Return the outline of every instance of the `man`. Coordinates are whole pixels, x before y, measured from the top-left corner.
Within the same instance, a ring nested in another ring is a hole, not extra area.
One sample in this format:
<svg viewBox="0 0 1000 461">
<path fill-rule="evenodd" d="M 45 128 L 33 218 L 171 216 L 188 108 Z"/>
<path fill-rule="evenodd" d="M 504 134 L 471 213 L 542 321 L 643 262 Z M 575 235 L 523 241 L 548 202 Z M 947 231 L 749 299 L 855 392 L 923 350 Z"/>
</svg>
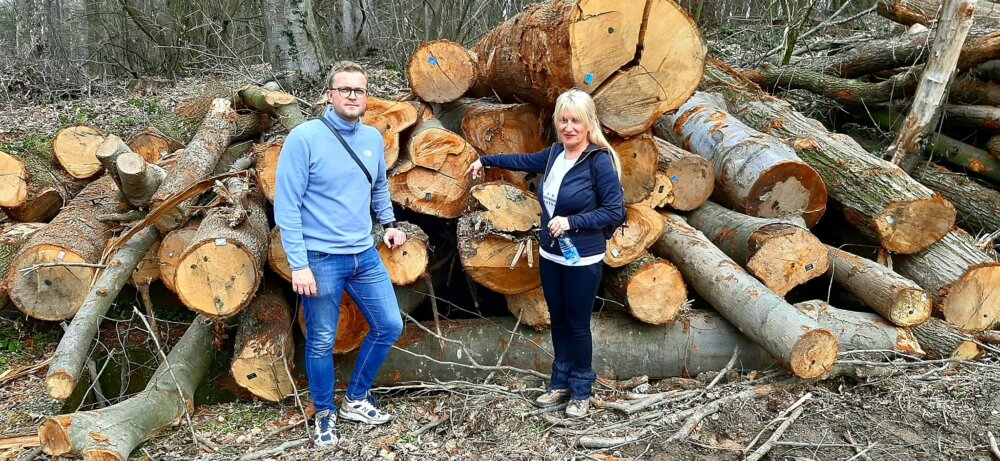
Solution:
<svg viewBox="0 0 1000 461">
<path fill-rule="evenodd" d="M 330 105 L 321 119 L 305 122 L 291 131 L 284 143 L 278 164 L 274 212 L 291 269 L 293 290 L 301 296 L 308 331 L 306 341 L 306 370 L 316 413 L 313 440 L 318 447 L 337 445 L 336 417 L 371 424 L 387 423 L 393 417 L 379 409 L 369 390 L 390 349 L 401 333 L 402 321 L 388 273 L 373 245 L 371 211 L 386 230 L 383 242 L 391 249 L 404 244 L 407 236 L 396 227 L 387 184 L 383 140 L 377 129 L 360 123 L 367 106 L 367 78 L 365 70 L 354 62 L 340 62 L 334 65 L 327 79 Z M 334 378 L 333 348 L 336 335 L 342 294 L 346 289 L 371 327 L 361 347 L 345 399 L 338 411 L 333 402 Z M 344 143 L 355 153 L 356 161 Z"/>
</svg>

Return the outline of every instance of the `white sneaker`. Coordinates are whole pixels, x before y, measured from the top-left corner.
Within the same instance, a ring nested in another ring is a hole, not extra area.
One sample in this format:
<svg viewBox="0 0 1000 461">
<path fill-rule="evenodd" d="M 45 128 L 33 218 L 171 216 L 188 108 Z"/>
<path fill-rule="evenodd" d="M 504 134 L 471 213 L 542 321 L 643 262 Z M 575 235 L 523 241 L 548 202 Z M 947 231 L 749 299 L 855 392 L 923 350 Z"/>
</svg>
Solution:
<svg viewBox="0 0 1000 461">
<path fill-rule="evenodd" d="M 312 438 L 316 447 L 329 448 L 336 447 L 339 441 L 336 426 L 336 415 L 332 415 L 328 409 L 315 414 L 314 421 L 314 428 Z"/>
<path fill-rule="evenodd" d="M 370 393 L 367 398 L 359 400 L 351 400 L 345 397 L 338 412 L 338 416 L 343 419 L 375 425 L 383 424 L 392 420 L 393 416 L 380 410 L 373 396 Z"/>
<path fill-rule="evenodd" d="M 578 400 L 571 399 L 569 402 L 565 411 L 568 418 L 580 418 L 584 417 L 588 414 L 590 399 Z"/>
<path fill-rule="evenodd" d="M 553 406 L 568 398 L 570 393 L 569 389 L 552 389 L 535 398 L 535 405 L 542 407 L 548 407 Z"/>
</svg>

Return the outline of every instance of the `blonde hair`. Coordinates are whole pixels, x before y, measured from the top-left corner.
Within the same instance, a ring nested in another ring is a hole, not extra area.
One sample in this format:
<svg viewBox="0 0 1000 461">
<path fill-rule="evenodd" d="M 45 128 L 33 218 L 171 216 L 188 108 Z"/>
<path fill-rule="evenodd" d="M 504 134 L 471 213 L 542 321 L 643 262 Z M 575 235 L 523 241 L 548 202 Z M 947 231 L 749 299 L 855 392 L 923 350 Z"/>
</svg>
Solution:
<svg viewBox="0 0 1000 461">
<path fill-rule="evenodd" d="M 336 75 L 342 72 L 355 72 L 360 73 L 367 78 L 367 72 L 365 68 L 359 64 L 353 62 L 344 60 L 336 62 L 332 65 L 327 77 L 327 89 L 332 88 L 334 79 Z"/>
<path fill-rule="evenodd" d="M 576 89 L 571 89 L 558 95 L 553 115 L 553 123 L 557 126 L 560 117 L 566 113 L 571 113 L 581 120 L 588 127 L 588 142 L 607 149 L 611 155 L 614 167 L 620 179 L 621 175 L 621 163 L 618 154 L 613 148 L 602 132 L 601 125 L 596 113 L 596 106 L 590 95 L 583 91 Z"/>
</svg>

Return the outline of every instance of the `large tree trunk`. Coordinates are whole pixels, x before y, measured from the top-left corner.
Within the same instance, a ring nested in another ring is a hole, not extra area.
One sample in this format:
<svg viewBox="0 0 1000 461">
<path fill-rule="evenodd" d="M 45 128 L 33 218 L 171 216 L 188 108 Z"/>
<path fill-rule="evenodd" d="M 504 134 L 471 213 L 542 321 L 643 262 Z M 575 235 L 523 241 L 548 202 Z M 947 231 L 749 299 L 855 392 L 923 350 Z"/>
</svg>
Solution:
<svg viewBox="0 0 1000 461">
<path fill-rule="evenodd" d="M 150 203 L 150 208 L 155 208 L 172 196 L 181 193 L 194 184 L 208 177 L 214 170 L 219 159 L 230 142 L 235 128 L 236 114 L 230 107 L 229 101 L 221 98 L 213 101 L 212 108 L 205 117 L 202 127 L 185 149 L 185 154 L 178 159 L 164 179 Z M 166 213 L 156 222 L 156 226 L 163 232 L 175 229 L 185 224 L 190 216 L 193 199 L 189 199 Z"/>
<path fill-rule="evenodd" d="M 966 75 L 958 77 L 953 83 L 949 95 L 949 101 L 956 103 L 961 103 L 994 106 L 1000 106 L 1000 83 L 977 80 Z"/>
<path fill-rule="evenodd" d="M 594 349 L 593 366 L 598 375 L 611 379 L 626 379 L 644 375 L 652 379 L 672 377 L 694 377 L 704 372 L 721 370 L 732 357 L 735 349 L 739 348 L 738 362 L 744 370 L 759 370 L 774 366 L 774 361 L 763 349 L 749 340 L 717 313 L 709 311 L 693 311 L 675 322 L 664 325 L 647 325 L 623 315 L 595 315 L 591 321 Z M 503 353 L 502 365 L 548 374 L 551 370 L 552 352 L 549 333 L 518 330 L 521 334 L 511 335 L 516 319 L 509 317 L 463 320 L 442 320 L 441 325 L 446 337 L 465 345 L 460 353 L 458 344 L 441 341 L 427 332 L 435 329 L 433 322 L 426 322 L 425 330 L 411 324 L 405 328 L 395 350 L 390 353 L 376 381 L 377 385 L 390 385 L 410 381 L 482 380 L 494 370 L 471 368 L 470 356 L 481 365 L 492 367 Z M 356 355 L 339 358 L 338 367 L 349 369 L 354 366 Z M 346 382 L 350 374 L 338 372 L 338 379 Z M 432 360 L 447 356 L 444 363 Z"/>
<path fill-rule="evenodd" d="M 465 171 L 476 159 L 475 150 L 466 141 L 456 134 L 446 129 L 437 120 L 429 120 L 421 123 L 414 128 L 407 146 L 408 158 L 402 159 L 389 177 L 389 188 L 393 201 L 408 209 L 421 213 L 446 218 L 459 217 L 468 205 L 468 194 L 471 183 Z"/>
<path fill-rule="evenodd" d="M 85 125 L 73 125 L 59 131 L 53 139 L 52 146 L 54 156 L 63 169 L 72 177 L 78 179 L 90 179 L 102 171 L 102 165 L 97 159 L 96 155 L 98 148 L 106 137 L 96 128 Z"/>
<path fill-rule="evenodd" d="M 387 168 L 393 168 L 398 160 L 400 149 L 400 133 L 417 123 L 419 115 L 416 107 L 409 102 L 401 101 L 385 100 L 369 97 L 366 111 L 364 115 L 364 123 L 377 129 L 382 133 L 385 149 L 384 155 Z"/>
<path fill-rule="evenodd" d="M 828 251 L 822 243 L 806 229 L 793 224 L 775 219 L 765 219 L 748 216 L 707 201 L 702 207 L 687 214 L 686 218 L 689 224 L 703 233 L 718 247 L 777 294 L 783 296 L 793 288 L 825 273 L 829 265 Z"/>
<path fill-rule="evenodd" d="M 685 211 L 696 209 L 708 200 L 714 189 L 715 181 L 715 170 L 711 163 L 703 157 L 693 154 L 658 137 L 654 138 L 659 155 L 657 169 L 654 178 L 653 192 L 641 203 L 655 208 L 668 207 L 676 210 Z M 659 136 L 659 124 L 654 127 Z"/>
<path fill-rule="evenodd" d="M 606 127 L 624 137 L 644 132 L 665 112 L 676 108 L 693 92 L 701 77 L 702 67 L 707 50 L 696 24 L 677 4 L 669 0 L 646 0 L 643 7 L 622 8 L 618 2 L 605 0 L 573 1 L 558 0 L 529 6 L 522 12 L 487 34 L 474 48 L 479 64 L 476 92 L 481 95 L 496 94 L 507 101 L 519 98 L 550 109 L 559 94 L 572 88 L 579 88 L 594 95 L 599 117 Z"/>
<path fill-rule="evenodd" d="M 886 155 L 891 157 L 891 161 L 908 172 L 912 171 L 918 161 L 921 142 L 940 115 L 940 107 L 946 98 L 949 85 L 957 71 L 956 67 L 963 44 L 972 24 L 972 16 L 977 0 L 943 0 L 942 16 L 937 26 L 928 61 L 922 72 L 912 106 L 893 143 L 887 148 Z"/>
<path fill-rule="evenodd" d="M 457 231 L 459 255 L 466 273 L 471 279 L 491 290 L 503 294 L 518 294 L 540 286 L 538 246 L 534 236 L 521 234 L 517 237 L 506 233 L 496 233 L 480 228 L 476 223 L 483 221 L 482 212 L 475 212 L 463 216 L 459 219 Z"/>
<path fill-rule="evenodd" d="M 900 258 L 893 265 L 899 272 L 930 291 L 936 298 L 936 303 L 947 321 L 965 331 L 975 332 L 990 328 L 1000 320 L 1000 275 L 1000 264 L 976 246 L 975 241 L 965 232 L 956 228 L 941 240 L 925 250 L 915 254 Z"/>
<path fill-rule="evenodd" d="M 752 216 L 781 218 L 793 216 L 802 218 L 810 227 L 819 221 L 826 208 L 827 190 L 818 172 L 798 158 L 794 150 L 772 136 L 761 133 L 747 126 L 727 113 L 722 102 L 709 93 L 697 92 L 675 112 L 664 117 L 661 131 L 669 133 L 675 143 L 711 161 L 716 170 L 719 183 L 714 191 L 717 199 L 739 211 Z"/>
<path fill-rule="evenodd" d="M 823 328 L 814 320 L 800 312 L 747 273 L 715 246 L 700 232 L 689 225 L 679 216 L 663 211 L 664 231 L 653 247 L 653 253 L 666 258 L 676 265 L 692 287 L 741 331 L 770 353 L 777 361 L 801 378 L 815 378 L 823 376 L 833 368 L 839 351 L 837 339 L 831 332 Z"/>
<path fill-rule="evenodd" d="M 470 89 L 475 81 L 477 62 L 476 55 L 459 44 L 448 40 L 435 40 L 422 43 L 411 55 L 406 71 L 412 91 L 422 100 L 431 103 L 447 103 L 458 99 Z"/>
<path fill-rule="evenodd" d="M 831 263 L 829 273 L 836 283 L 894 324 L 905 327 L 919 325 L 931 316 L 932 300 L 930 294 L 916 284 L 877 262 L 863 258 L 833 247 L 828 247 Z"/>
<path fill-rule="evenodd" d="M 245 209 L 229 206 L 213 208 L 201 222 L 190 244 L 178 260 L 174 280 L 175 289 L 183 303 L 193 311 L 214 318 L 225 318 L 235 315 L 249 304 L 262 280 L 269 241 L 269 229 L 266 209 L 263 205 L 263 197 L 251 191 L 241 202 Z M 231 194 L 241 194 L 247 184 L 236 178 L 231 178 L 225 182 Z M 244 215 L 241 221 L 235 221 L 240 214 Z"/>
<path fill-rule="evenodd" d="M 11 268 L 11 264 L 15 256 L 24 243 L 28 241 L 32 235 L 45 227 L 45 224 L 39 223 L 5 223 L 0 230 L 0 274 L 8 274 Z M 0 310 L 6 307 L 9 302 L 7 283 L 0 283 Z"/>
<path fill-rule="evenodd" d="M 887 322 L 877 314 L 845 310 L 836 308 L 821 300 L 812 300 L 798 303 L 794 305 L 799 311 L 817 321 L 822 327 L 831 331 L 837 338 L 842 351 L 863 350 L 892 350 L 912 355 L 923 356 L 924 352 L 917 340 L 908 329 L 895 326 Z"/>
<path fill-rule="evenodd" d="M 687 299 L 687 289 L 679 271 L 669 261 L 657 258 L 648 254 L 638 260 L 619 268 L 609 268 L 605 270 L 603 285 L 605 294 L 612 300 L 616 301 L 635 318 L 645 323 L 659 325 L 676 321 L 683 314 Z"/>
<path fill-rule="evenodd" d="M 239 90 L 238 94 L 240 102 L 250 108 L 274 116 L 289 131 L 306 120 L 300 109 L 297 99 L 293 95 L 278 91 L 267 90 L 255 85 L 249 85 Z"/>
<path fill-rule="evenodd" d="M 637 204 L 625 206 L 627 217 L 626 222 L 623 226 L 615 231 L 613 237 L 608 241 L 605 259 L 605 263 L 612 267 L 622 267 L 639 259 L 645 255 L 647 251 L 659 237 L 663 230 L 663 221 L 655 210 L 647 206 Z"/>
<path fill-rule="evenodd" d="M 87 183 L 71 177 L 56 163 L 53 155 L 49 152 L 38 150 L 30 150 L 26 152 L 9 154 L 0 150 L 0 206 L 14 220 L 22 222 L 48 222 L 58 213 L 65 202 L 71 200 Z"/>
<path fill-rule="evenodd" d="M 92 342 L 105 315 L 123 286 L 130 278 L 137 265 L 156 240 L 158 233 L 155 228 L 150 227 L 143 230 L 133 236 L 112 258 L 93 287 L 89 285 L 91 278 L 89 274 L 86 279 L 88 290 L 84 290 L 84 299 L 72 307 L 75 315 L 64 333 L 54 354 L 45 380 L 50 396 L 61 401 L 69 398 L 78 383 L 89 353 Z"/>
<path fill-rule="evenodd" d="M 316 22 L 312 0 L 267 0 L 263 6 L 264 23 L 266 34 L 266 47 L 268 60 L 276 74 L 291 73 L 287 80 L 292 86 L 305 85 L 320 85 L 323 81 L 327 60 Z"/>
<path fill-rule="evenodd" d="M 905 25 L 920 24 L 931 26 L 938 18 L 938 13 L 945 0 L 879 0 L 877 10 L 879 15 L 891 20 Z M 982 0 L 975 6 L 974 15 L 976 25 L 995 25 L 1000 24 L 1000 4 L 987 0 Z"/>
<path fill-rule="evenodd" d="M 291 368 L 294 363 L 294 344 L 292 335 L 291 308 L 283 292 L 284 285 L 278 283 L 271 283 L 260 291 L 246 309 L 241 313 L 236 337 L 231 370 L 233 377 L 240 386 L 266 401 L 277 402 L 292 394 L 294 387 L 291 381 Z"/>
<path fill-rule="evenodd" d="M 987 133 L 996 134 L 1000 133 L 1000 107 L 996 107 L 989 105 L 958 105 L 950 104 L 943 106 L 943 111 L 944 123 L 951 127 L 972 129 L 982 133 Z"/>
<path fill-rule="evenodd" d="M 941 194 L 955 205 L 958 213 L 957 226 L 976 232 L 994 232 L 1000 229 L 1000 192 L 981 185 L 961 173 L 952 172 L 942 167 L 927 164 L 917 167 L 912 176 L 923 184 Z"/>
<path fill-rule="evenodd" d="M 194 411 L 194 392 L 211 365 L 214 354 L 213 342 L 215 338 L 212 321 L 203 317 L 198 317 L 169 354 L 165 363 L 160 365 L 143 391 L 120 403 L 103 409 L 57 416 L 46 419 L 39 428 L 39 439 L 46 454 L 53 456 L 70 454 L 82 456 L 84 460 L 106 460 L 125 461 L 138 445 L 166 428 L 177 423 L 186 413 Z"/>
<path fill-rule="evenodd" d="M 769 96 L 738 77 L 732 69 L 726 70 L 721 62 L 714 61 L 706 70 L 706 84 L 724 94 L 732 112 L 750 125 L 791 143 L 800 157 L 819 172 L 832 197 L 841 205 L 848 220 L 866 236 L 891 251 L 901 253 L 914 253 L 926 248 L 944 236 L 953 226 L 955 219 L 954 207 L 932 191 L 911 178 L 901 169 L 870 154 L 848 136 L 828 132 L 820 123 L 793 110 L 788 103 Z"/>
<path fill-rule="evenodd" d="M 621 182 L 624 193 L 624 203 L 633 204 L 642 202 L 650 196 L 654 189 L 658 162 L 660 156 L 660 152 L 651 132 L 647 132 L 625 139 L 616 139 L 612 141 L 612 146 L 618 154 L 621 162 Z"/>
<path fill-rule="evenodd" d="M 73 317 L 87 296 L 96 269 L 87 265 L 99 264 L 114 224 L 98 221 L 98 215 L 117 212 L 121 210 L 113 180 L 110 176 L 104 176 L 89 185 L 67 204 L 51 223 L 32 237 L 22 248 L 12 263 L 6 281 L 11 299 L 18 308 L 27 315 L 43 320 L 63 320 Z"/>
</svg>

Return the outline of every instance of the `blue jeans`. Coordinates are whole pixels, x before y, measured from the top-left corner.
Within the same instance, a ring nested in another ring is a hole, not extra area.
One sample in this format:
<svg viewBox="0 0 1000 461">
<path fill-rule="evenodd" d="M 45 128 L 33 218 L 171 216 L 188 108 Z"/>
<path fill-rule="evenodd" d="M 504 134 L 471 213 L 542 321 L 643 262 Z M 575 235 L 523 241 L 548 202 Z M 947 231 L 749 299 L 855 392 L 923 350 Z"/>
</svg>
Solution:
<svg viewBox="0 0 1000 461">
<path fill-rule="evenodd" d="M 603 270 L 603 262 L 585 266 L 565 266 L 542 258 L 540 262 L 540 273 L 544 297 L 551 317 L 551 335 L 555 357 L 552 366 L 551 389 L 569 389 L 573 400 L 585 400 L 591 396 L 592 384 L 597 378 L 592 366 L 593 345 L 590 324 L 593 307 Z"/>
<path fill-rule="evenodd" d="M 337 332 L 342 294 L 346 291 L 358 305 L 360 311 L 371 327 L 360 349 L 354 371 L 348 386 L 347 397 L 353 400 L 365 398 L 392 346 L 400 336 L 403 325 L 397 302 L 388 273 L 376 249 L 372 247 L 358 254 L 337 255 L 308 251 L 308 261 L 317 283 L 317 297 L 301 297 L 307 326 L 305 361 L 310 390 L 317 413 L 327 409 L 337 410 L 332 398 L 335 384 L 333 350 Z"/>
</svg>

